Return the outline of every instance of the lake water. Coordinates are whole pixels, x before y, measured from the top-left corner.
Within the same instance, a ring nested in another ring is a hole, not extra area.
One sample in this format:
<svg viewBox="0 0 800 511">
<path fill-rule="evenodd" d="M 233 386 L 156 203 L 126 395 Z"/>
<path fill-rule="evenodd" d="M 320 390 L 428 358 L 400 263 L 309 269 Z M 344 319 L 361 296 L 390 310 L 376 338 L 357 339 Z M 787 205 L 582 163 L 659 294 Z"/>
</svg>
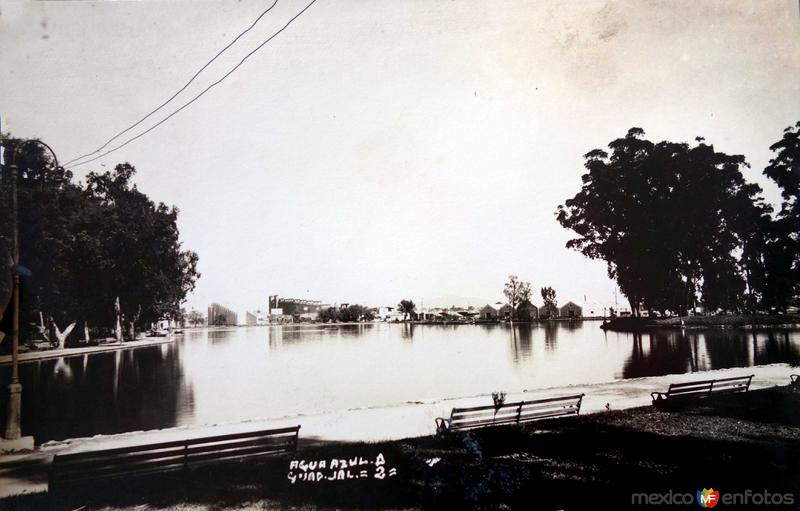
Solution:
<svg viewBox="0 0 800 511">
<path fill-rule="evenodd" d="M 600 383 L 621 379 L 778 363 L 797 364 L 800 360 L 800 332 L 690 331 L 666 331 L 650 334 L 604 333 L 596 321 L 523 325 L 422 325 L 394 324 L 285 326 L 189 330 L 175 342 L 141 348 L 21 364 L 20 373 L 23 386 L 23 433 L 33 435 L 37 441 L 188 425 L 199 425 L 333 411 L 486 394 L 499 390 L 512 392 L 572 384 Z M 7 392 L 0 392 L 0 415 L 6 413 Z M 10 366 L 0 368 L 3 385 L 10 379 Z"/>
</svg>

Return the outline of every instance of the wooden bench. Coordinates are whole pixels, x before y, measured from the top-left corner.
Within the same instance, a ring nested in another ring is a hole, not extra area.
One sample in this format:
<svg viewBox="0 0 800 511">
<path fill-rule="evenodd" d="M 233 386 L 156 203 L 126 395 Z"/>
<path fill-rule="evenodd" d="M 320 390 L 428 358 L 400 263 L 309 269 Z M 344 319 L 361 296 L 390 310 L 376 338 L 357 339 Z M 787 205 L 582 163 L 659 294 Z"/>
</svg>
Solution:
<svg viewBox="0 0 800 511">
<path fill-rule="evenodd" d="M 674 402 L 697 398 L 704 398 L 714 395 L 735 393 L 748 391 L 753 375 L 718 379 L 697 381 L 673 384 L 670 384 L 667 392 L 655 392 L 651 393 L 652 403 L 657 406 L 663 405 L 669 402 Z"/>
<path fill-rule="evenodd" d="M 437 433 L 443 433 L 450 430 L 460 430 L 508 424 L 516 424 L 544 419 L 579 415 L 581 405 L 584 394 L 542 399 L 530 401 L 521 401 L 509 403 L 504 403 L 498 406 L 491 405 L 465 408 L 453 408 L 449 419 L 436 418 Z"/>
<path fill-rule="evenodd" d="M 202 466 L 291 452 L 296 450 L 300 425 L 293 427 L 222 435 L 90 451 L 55 455 L 50 469 L 48 490 L 51 496 L 58 496 L 66 491 L 85 487 L 92 483 L 114 479 L 187 471 Z"/>
</svg>

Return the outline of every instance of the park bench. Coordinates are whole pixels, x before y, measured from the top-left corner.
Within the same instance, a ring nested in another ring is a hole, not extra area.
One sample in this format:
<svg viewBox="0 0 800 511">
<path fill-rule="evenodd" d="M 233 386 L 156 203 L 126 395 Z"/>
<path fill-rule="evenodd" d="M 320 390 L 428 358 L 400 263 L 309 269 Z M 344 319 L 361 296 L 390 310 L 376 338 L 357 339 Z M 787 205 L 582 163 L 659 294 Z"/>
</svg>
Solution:
<svg viewBox="0 0 800 511">
<path fill-rule="evenodd" d="M 549 398 L 530 401 L 523 401 L 465 408 L 453 408 L 449 419 L 436 418 L 437 433 L 454 430 L 463 430 L 475 428 L 509 424 L 517 424 L 544 419 L 579 415 L 583 394 Z"/>
<path fill-rule="evenodd" d="M 215 464 L 291 452 L 296 450 L 300 425 L 292 427 L 187 439 L 82 452 L 55 455 L 49 473 L 49 494 L 53 497 L 106 480 L 180 472 L 185 473 L 194 468 Z"/>
<path fill-rule="evenodd" d="M 651 394 L 653 405 L 658 406 L 685 400 L 709 397 L 715 395 L 736 393 L 739 392 L 748 392 L 753 375 L 744 376 L 670 384 L 667 392 L 652 392 Z"/>
</svg>

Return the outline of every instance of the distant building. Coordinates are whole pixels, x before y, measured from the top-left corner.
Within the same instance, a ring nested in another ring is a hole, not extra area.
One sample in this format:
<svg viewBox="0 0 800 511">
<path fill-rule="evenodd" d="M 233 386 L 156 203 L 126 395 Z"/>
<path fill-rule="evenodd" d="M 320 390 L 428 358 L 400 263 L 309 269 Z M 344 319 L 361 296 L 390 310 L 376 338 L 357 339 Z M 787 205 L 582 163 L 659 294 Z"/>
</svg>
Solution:
<svg viewBox="0 0 800 511">
<path fill-rule="evenodd" d="M 377 308 L 376 318 L 384 321 L 393 322 L 400 321 L 404 320 L 404 314 L 397 309 L 397 307 L 387 306 Z M 410 314 L 407 319 L 413 319 L 414 314 Z"/>
<path fill-rule="evenodd" d="M 481 308 L 479 311 L 478 317 L 482 320 L 500 320 L 509 318 L 511 314 L 511 308 L 509 305 L 498 302 L 494 304 L 488 304 Z"/>
<path fill-rule="evenodd" d="M 559 310 L 557 307 L 553 307 L 552 310 L 548 310 L 548 306 L 544 305 L 538 308 L 539 319 L 559 318 Z"/>
<path fill-rule="evenodd" d="M 268 297 L 268 309 L 270 316 L 288 316 L 316 314 L 322 309 L 323 305 L 321 301 L 313 300 L 289 298 L 282 298 L 277 295 L 273 295 Z"/>
<path fill-rule="evenodd" d="M 565 318 L 582 318 L 582 308 L 578 305 L 570 301 L 565 304 L 559 309 L 559 313 L 560 317 Z"/>
<path fill-rule="evenodd" d="M 245 324 L 248 326 L 256 326 L 258 323 L 258 319 L 256 314 L 249 312 L 251 311 L 246 311 L 246 319 Z"/>
<path fill-rule="evenodd" d="M 213 303 L 208 306 L 208 313 L 207 317 L 209 326 L 234 326 L 238 324 L 237 319 L 237 314 L 231 310 L 217 303 Z"/>
<path fill-rule="evenodd" d="M 518 319 L 524 321 L 528 321 L 535 320 L 539 318 L 539 309 L 534 305 L 528 301 L 526 301 L 518 305 L 516 315 Z"/>
</svg>

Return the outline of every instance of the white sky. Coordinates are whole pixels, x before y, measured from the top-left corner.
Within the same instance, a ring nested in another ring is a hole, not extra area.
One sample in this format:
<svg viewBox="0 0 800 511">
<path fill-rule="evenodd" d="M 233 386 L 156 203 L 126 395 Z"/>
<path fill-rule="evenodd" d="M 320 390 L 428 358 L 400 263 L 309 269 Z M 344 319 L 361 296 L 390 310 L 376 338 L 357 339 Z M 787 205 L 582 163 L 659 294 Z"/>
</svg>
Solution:
<svg viewBox="0 0 800 511">
<path fill-rule="evenodd" d="M 584 154 L 639 126 L 654 140 L 690 141 L 700 134 L 722 151 L 744 154 L 752 165 L 747 177 L 762 184 L 769 201 L 778 201 L 777 190 L 760 175 L 783 128 L 800 120 L 800 17 L 797 0 L 577 2 L 320 0 L 285 31 L 244 64 L 233 76 L 154 132 L 111 155 L 74 170 L 77 176 L 127 160 L 138 168 L 138 187 L 156 200 L 179 206 L 183 246 L 199 252 L 202 277 L 188 305 L 203 308 L 212 300 L 240 309 L 264 308 L 267 294 L 379 305 L 453 295 L 498 299 L 507 274 L 515 272 L 535 286 L 554 285 L 560 301 L 613 303 L 613 284 L 607 279 L 605 267 L 563 247 L 570 234 L 555 221 L 555 207 L 578 191 Z M 54 147 L 63 162 L 91 150 L 173 94 L 193 73 L 251 22 L 271 2 L 1 2 L 0 7 L 0 109 L 7 129 L 19 137 L 39 137 Z M 274 9 L 186 91 L 198 93 L 307 4 L 292 0 L 280 0 Z"/>
</svg>

